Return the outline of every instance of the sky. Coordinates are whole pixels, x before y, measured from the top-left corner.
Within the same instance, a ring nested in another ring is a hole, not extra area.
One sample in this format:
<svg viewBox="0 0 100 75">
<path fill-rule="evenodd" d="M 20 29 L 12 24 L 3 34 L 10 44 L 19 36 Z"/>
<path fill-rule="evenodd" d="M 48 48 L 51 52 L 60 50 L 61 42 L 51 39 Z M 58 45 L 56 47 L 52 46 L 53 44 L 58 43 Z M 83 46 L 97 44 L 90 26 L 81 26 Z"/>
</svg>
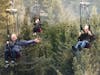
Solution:
<svg viewBox="0 0 100 75">
<path fill-rule="evenodd" d="M 79 4 L 81 0 L 62 0 L 63 6 L 64 4 L 65 9 L 67 8 L 71 8 L 77 15 L 79 12 Z M 90 2 L 89 9 L 91 12 L 92 7 L 95 6 L 97 7 L 97 12 L 100 13 L 100 0 L 88 0 L 86 1 Z"/>
<path fill-rule="evenodd" d="M 80 8 L 80 1 L 82 0 L 52 0 L 54 1 L 58 1 L 58 3 L 59 4 L 55 3 L 53 3 L 58 5 L 56 5 L 54 5 L 60 8 L 55 8 L 52 15 L 55 15 L 52 17 L 56 16 L 56 19 L 59 19 L 64 20 L 64 17 L 66 21 L 67 18 L 71 18 L 72 21 L 72 17 L 74 19 L 75 17 L 75 19 L 79 17 L 80 15 L 80 11 L 79 6 Z M 22 1 L 23 3 L 23 11 L 22 12 L 22 8 L 20 4 L 18 5 L 17 3 L 17 7 L 18 6 L 20 5 L 19 10 L 20 8 L 19 13 L 20 11 L 19 15 L 22 15 L 24 18 L 25 10 L 24 10 L 26 7 L 30 7 L 31 8 L 34 4 L 34 0 L 20 0 L 21 3 Z M 88 0 L 86 1 L 90 2 L 89 9 L 89 11 L 91 11 L 93 6 L 96 6 L 99 14 L 100 14 L 100 3 L 99 5 L 100 1 L 100 0 Z M 39 0 L 40 3 L 44 1 L 40 0 Z M 58 12 L 58 9 L 62 9 L 60 10 Z M 34 12 L 32 9 L 32 13 Z M 17 0 L 15 1 L 19 1 L 18 2 L 20 1 Z M 33 14 L 30 15 L 32 16 Z M 50 5 L 50 2 L 49 3 Z"/>
</svg>

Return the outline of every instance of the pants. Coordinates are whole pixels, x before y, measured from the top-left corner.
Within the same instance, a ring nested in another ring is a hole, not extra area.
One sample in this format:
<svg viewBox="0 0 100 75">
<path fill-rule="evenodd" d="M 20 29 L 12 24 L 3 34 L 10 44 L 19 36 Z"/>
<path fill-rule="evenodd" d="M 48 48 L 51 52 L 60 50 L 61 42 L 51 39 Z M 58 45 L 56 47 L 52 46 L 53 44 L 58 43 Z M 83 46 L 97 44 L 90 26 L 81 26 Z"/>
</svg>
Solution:
<svg viewBox="0 0 100 75">
<path fill-rule="evenodd" d="M 8 61 L 9 59 L 9 58 L 14 61 L 16 60 L 18 54 L 20 54 L 20 52 L 16 52 L 16 51 L 12 49 L 13 50 L 7 50 L 9 49 L 5 50 L 5 60 Z"/>
<path fill-rule="evenodd" d="M 42 31 L 40 27 L 37 27 L 33 28 L 33 30 L 34 34 L 36 32 L 41 32 Z"/>
<path fill-rule="evenodd" d="M 11 56 L 11 52 L 7 49 L 5 51 L 5 60 L 8 61 Z"/>
<path fill-rule="evenodd" d="M 89 43 L 87 40 L 82 40 L 84 41 L 78 41 L 78 42 L 75 47 L 77 49 L 79 49 L 79 45 L 81 48 L 85 48 L 86 44 Z"/>
</svg>

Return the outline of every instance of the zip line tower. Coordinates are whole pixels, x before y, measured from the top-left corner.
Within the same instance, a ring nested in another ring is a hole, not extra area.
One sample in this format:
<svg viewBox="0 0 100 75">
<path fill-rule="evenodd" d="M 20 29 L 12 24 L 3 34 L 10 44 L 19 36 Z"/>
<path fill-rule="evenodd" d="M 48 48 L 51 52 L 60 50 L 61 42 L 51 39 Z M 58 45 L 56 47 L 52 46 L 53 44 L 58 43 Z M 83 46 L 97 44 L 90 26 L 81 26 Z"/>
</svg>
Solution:
<svg viewBox="0 0 100 75">
<path fill-rule="evenodd" d="M 15 5 L 14 7 L 15 1 L 14 0 L 10 0 L 9 5 L 8 7 L 10 8 L 6 9 L 7 16 L 8 20 L 7 25 L 7 31 L 9 31 L 9 30 L 13 33 L 18 33 L 18 26 L 16 22 L 16 17 L 17 9 L 15 9 Z M 9 28 L 9 26 L 10 26 L 10 27 Z"/>
<path fill-rule="evenodd" d="M 89 25 L 89 19 L 90 15 L 89 8 L 90 3 L 85 0 L 81 0 L 80 3 L 80 25 L 82 28 L 82 25 L 87 24 Z"/>
</svg>

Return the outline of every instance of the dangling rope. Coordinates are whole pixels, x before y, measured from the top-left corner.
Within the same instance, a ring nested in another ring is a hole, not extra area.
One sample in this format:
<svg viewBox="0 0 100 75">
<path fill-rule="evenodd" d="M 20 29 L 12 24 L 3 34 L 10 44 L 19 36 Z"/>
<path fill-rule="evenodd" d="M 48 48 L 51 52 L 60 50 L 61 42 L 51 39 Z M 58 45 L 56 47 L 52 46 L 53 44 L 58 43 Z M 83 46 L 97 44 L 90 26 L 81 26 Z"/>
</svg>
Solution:
<svg viewBox="0 0 100 75">
<path fill-rule="evenodd" d="M 86 6 L 85 2 L 82 1 L 84 0 L 81 0 L 80 5 L 80 31 L 82 31 L 83 30 L 82 25 L 83 25 L 82 18 L 82 8 L 85 7 L 86 7 L 86 10 L 83 10 L 86 11 L 87 16 L 86 19 L 86 23 L 89 25 L 89 14 L 87 4 Z M 78 50 L 76 55 L 77 61 L 77 63 L 78 61 L 81 66 L 82 67 L 80 67 L 82 71 L 82 75 L 86 74 L 85 73 L 85 72 L 84 68 L 85 70 L 83 63 L 81 61 L 81 54 L 79 50 Z M 91 26 L 89 26 L 89 27 L 90 27 Z"/>
<path fill-rule="evenodd" d="M 81 12 L 82 8 L 81 10 L 82 6 L 80 3 L 80 32 L 82 29 L 82 10 Z"/>
<path fill-rule="evenodd" d="M 10 34 L 9 25 L 8 21 L 9 23 L 8 19 L 9 19 L 7 14 L 7 19 L 8 17 L 7 21 L 7 25 L 6 29 L 7 33 L 7 40 L 10 41 Z"/>
<path fill-rule="evenodd" d="M 38 1 L 39 0 L 35 0 L 35 6 L 34 4 L 35 8 L 35 15 L 40 16 L 40 5 Z"/>
<path fill-rule="evenodd" d="M 89 7 L 89 2 L 85 2 L 85 0 L 81 0 L 80 5 L 80 31 L 81 31 L 83 26 L 81 25 L 83 25 L 82 18 L 84 16 L 82 16 L 85 12 L 86 23 L 90 28 L 89 19 L 90 16 L 89 13 L 88 5 Z M 83 11 L 83 9 L 84 9 L 84 10 Z"/>
</svg>

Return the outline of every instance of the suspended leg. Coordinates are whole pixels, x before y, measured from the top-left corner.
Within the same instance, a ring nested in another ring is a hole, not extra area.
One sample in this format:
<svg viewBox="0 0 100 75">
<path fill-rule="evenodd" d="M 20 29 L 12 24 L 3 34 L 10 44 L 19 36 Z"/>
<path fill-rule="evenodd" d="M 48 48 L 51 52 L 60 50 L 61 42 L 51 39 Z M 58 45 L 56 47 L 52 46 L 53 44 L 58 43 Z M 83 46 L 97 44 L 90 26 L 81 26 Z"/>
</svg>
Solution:
<svg viewBox="0 0 100 75">
<path fill-rule="evenodd" d="M 78 42 L 75 47 L 77 50 L 79 47 L 82 43 L 82 41 L 78 41 Z"/>
<path fill-rule="evenodd" d="M 11 52 L 11 62 L 14 63 L 16 59 L 16 52 L 17 51 L 13 50 Z"/>
<path fill-rule="evenodd" d="M 8 68 L 9 67 L 9 63 L 10 51 L 9 50 L 5 50 L 5 56 L 4 54 L 5 58 L 5 66 L 3 67 Z"/>
<path fill-rule="evenodd" d="M 9 50 L 5 50 L 5 61 L 9 61 L 10 54 Z"/>
<path fill-rule="evenodd" d="M 85 48 L 86 44 L 90 42 L 86 41 L 88 40 L 84 40 L 81 45 L 81 48 Z"/>
<path fill-rule="evenodd" d="M 77 52 L 80 44 L 81 46 L 82 42 L 83 41 L 78 41 L 76 45 L 74 46 L 72 46 L 72 50 L 74 51 L 72 51 L 74 55 L 77 55 Z"/>
</svg>

